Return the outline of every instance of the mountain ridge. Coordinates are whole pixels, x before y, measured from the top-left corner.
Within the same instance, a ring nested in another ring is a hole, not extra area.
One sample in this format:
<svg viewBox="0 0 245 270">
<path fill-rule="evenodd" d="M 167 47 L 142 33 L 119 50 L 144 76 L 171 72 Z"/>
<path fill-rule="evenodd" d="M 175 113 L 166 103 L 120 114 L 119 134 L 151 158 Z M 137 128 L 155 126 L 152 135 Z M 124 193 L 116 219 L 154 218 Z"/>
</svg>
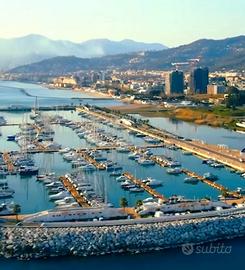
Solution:
<svg viewBox="0 0 245 270">
<path fill-rule="evenodd" d="M 55 74 L 61 74 L 69 72 L 73 72 L 86 69 L 106 69 L 110 68 L 133 69 L 145 69 L 168 70 L 173 68 L 172 63 L 188 61 L 189 59 L 198 58 L 200 59 L 199 66 L 208 66 L 211 70 L 230 69 L 238 69 L 245 70 L 245 35 L 240 36 L 219 40 L 205 39 L 201 39 L 194 42 L 176 47 L 158 51 L 147 51 L 143 53 L 133 53 L 110 55 L 98 58 L 57 57 L 39 62 L 31 65 L 23 66 L 13 69 L 9 72 L 26 73 L 38 73 L 47 72 Z"/>
<path fill-rule="evenodd" d="M 7 39 L 0 38 L 0 69 L 5 70 L 13 68 L 20 65 L 31 64 L 31 63 L 58 56 L 71 56 L 73 55 L 84 58 L 99 57 L 109 54 L 114 54 L 140 51 L 155 50 L 159 50 L 167 47 L 159 43 L 147 43 L 128 40 L 129 43 L 125 44 L 124 40 L 120 41 L 114 41 L 107 39 L 95 39 L 77 43 L 66 40 L 53 40 L 41 35 L 35 34 L 28 34 L 30 35 Z"/>
</svg>

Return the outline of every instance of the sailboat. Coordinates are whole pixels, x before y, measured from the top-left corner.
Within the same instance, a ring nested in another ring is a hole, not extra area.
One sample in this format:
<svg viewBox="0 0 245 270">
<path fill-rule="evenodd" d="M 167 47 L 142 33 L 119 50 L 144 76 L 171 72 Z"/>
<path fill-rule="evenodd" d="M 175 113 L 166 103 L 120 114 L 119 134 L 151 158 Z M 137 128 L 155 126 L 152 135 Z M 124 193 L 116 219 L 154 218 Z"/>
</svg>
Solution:
<svg viewBox="0 0 245 270">
<path fill-rule="evenodd" d="M 32 110 L 31 109 L 30 119 L 34 120 L 35 119 L 39 116 L 38 109 L 38 104 L 37 97 L 36 95 L 34 106 Z"/>
</svg>

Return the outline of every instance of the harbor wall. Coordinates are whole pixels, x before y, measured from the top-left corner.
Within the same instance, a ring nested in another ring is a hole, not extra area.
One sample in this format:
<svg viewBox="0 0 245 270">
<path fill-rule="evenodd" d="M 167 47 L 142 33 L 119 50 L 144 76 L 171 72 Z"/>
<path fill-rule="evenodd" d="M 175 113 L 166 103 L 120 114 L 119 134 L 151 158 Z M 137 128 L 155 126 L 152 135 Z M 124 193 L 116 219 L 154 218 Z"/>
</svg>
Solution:
<svg viewBox="0 0 245 270">
<path fill-rule="evenodd" d="M 215 240 L 241 236 L 245 236 L 245 213 L 230 217 L 224 217 L 206 218 L 180 221 L 157 223 L 113 226 L 93 227 L 59 227 L 55 228 L 43 227 L 0 227 L 0 255 L 8 258 L 15 257 L 20 259 L 43 258 L 53 256 L 80 256 L 101 255 L 114 253 L 133 252 L 144 252 L 152 250 L 179 246 L 190 243 L 197 244 Z"/>
</svg>

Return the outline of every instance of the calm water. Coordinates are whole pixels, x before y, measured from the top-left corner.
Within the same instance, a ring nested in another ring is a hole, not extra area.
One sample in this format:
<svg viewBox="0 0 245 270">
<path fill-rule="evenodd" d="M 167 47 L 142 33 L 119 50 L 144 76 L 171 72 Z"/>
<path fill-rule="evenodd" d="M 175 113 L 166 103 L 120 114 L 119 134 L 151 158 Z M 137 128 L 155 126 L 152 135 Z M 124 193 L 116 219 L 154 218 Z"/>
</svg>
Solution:
<svg viewBox="0 0 245 270">
<path fill-rule="evenodd" d="M 96 98 L 92 98 L 87 94 L 74 92 L 70 90 L 53 89 L 51 90 L 40 85 L 16 82 L 6 81 L 0 81 L 0 107 L 6 107 L 12 105 L 34 106 L 35 100 L 37 96 L 38 102 L 39 106 L 52 106 L 59 105 L 82 104 L 86 104 L 102 106 L 110 106 L 121 105 L 122 103 L 118 101 L 112 100 L 101 100 Z"/>
<path fill-rule="evenodd" d="M 111 269 L 115 268 L 122 269 L 126 267 L 130 269 L 136 268 L 147 269 L 154 267 L 163 269 L 172 267 L 191 268 L 192 265 L 201 269 L 207 269 L 211 261 L 213 267 L 229 268 L 231 260 L 233 266 L 242 265 L 242 254 L 245 250 L 243 243 L 244 239 L 226 241 L 227 245 L 232 245 L 232 255 L 197 255 L 185 256 L 178 248 L 162 252 L 151 253 L 142 255 L 128 255 L 82 258 L 70 258 L 52 259 L 41 261 L 21 262 L 13 260 L 0 260 L 0 269 L 66 269 L 70 267 L 96 269 Z M 171 176 L 166 173 L 166 169 L 156 165 L 152 167 L 143 167 L 128 159 L 128 154 L 112 151 L 102 153 L 108 158 L 116 161 L 122 166 L 124 171 L 128 171 L 140 178 L 152 177 L 162 181 L 163 186 L 156 189 L 167 196 L 174 194 L 181 194 L 188 198 L 202 198 L 206 196 L 217 198 L 218 192 L 205 184 L 189 185 L 184 183 L 185 175 Z M 47 105 L 70 104 L 81 94 L 60 90 L 49 90 L 36 85 L 13 82 L 0 82 L 0 106 L 8 106 L 12 104 L 33 105 L 37 95 L 40 105 Z M 152 124 L 183 136 L 202 139 L 211 143 L 222 143 L 240 149 L 244 141 L 244 135 L 225 130 L 193 125 L 181 122 L 174 123 L 164 118 L 150 118 Z M 47 191 L 44 186 L 36 181 L 34 177 L 21 178 L 20 176 L 6 176 L 10 187 L 14 188 L 16 192 L 13 200 L 21 205 L 22 213 L 31 213 L 42 210 L 53 208 L 53 203 L 49 201 Z M 215 169 L 202 164 L 201 160 L 194 156 L 184 156 L 180 150 L 176 151 L 163 148 L 152 150 L 155 154 L 171 156 L 172 158 L 181 162 L 182 166 L 202 174 L 209 171 L 219 176 L 219 182 L 231 189 L 239 187 L 245 188 L 245 180 L 238 175 L 233 173 L 228 168 Z M 131 194 L 121 189 L 119 184 L 106 171 L 86 174 L 87 179 L 93 184 L 97 193 L 103 195 L 110 202 L 118 206 L 120 197 L 125 196 L 132 206 L 137 200 L 148 197 L 147 193 L 137 194 Z M 52 154 L 35 154 L 34 157 L 41 170 L 49 169 L 55 171 L 59 176 L 71 170 L 71 164 L 64 161 L 60 153 Z M 89 146 L 85 140 L 79 138 L 74 131 L 66 127 L 54 125 L 55 135 L 55 141 L 61 143 L 63 147 L 84 147 Z M 16 143 L 6 141 L 7 136 L 19 131 L 18 126 L 1 127 L 2 137 L 0 137 L 0 151 L 20 149 Z M 145 143 L 143 139 L 130 135 L 125 131 L 103 126 L 106 131 L 122 136 L 130 143 L 141 145 Z M 1 113 L 9 123 L 21 123 L 24 119 L 28 118 L 28 114 L 16 113 Z M 49 114 L 58 113 L 69 119 L 84 121 L 74 112 L 63 112 L 45 112 Z M 90 99 L 89 103 L 104 106 L 121 103 L 114 101 L 103 101 Z M 27 94 L 20 89 L 25 89 Z"/>
<path fill-rule="evenodd" d="M 99 257 L 76 258 L 74 257 L 55 258 L 44 260 L 21 261 L 0 259 L 0 265 L 2 270 L 44 270 L 52 270 L 57 269 L 61 270 L 72 269 L 106 270 L 111 269 L 123 270 L 127 269 L 131 270 L 136 269 L 144 270 L 155 269 L 180 269 L 184 270 L 195 269 L 203 270 L 212 269 L 221 269 L 225 270 L 236 269 L 243 269 L 244 262 L 243 258 L 245 250 L 244 238 L 238 239 L 212 243 L 213 248 L 222 245 L 232 250 L 230 254 L 198 254 L 194 253 L 188 256 L 183 254 L 181 248 L 175 249 L 171 249 L 152 253 L 129 255 L 131 254 L 117 255 L 111 255 Z M 205 244 L 200 248 L 205 252 L 210 250 L 211 244 Z"/>
</svg>

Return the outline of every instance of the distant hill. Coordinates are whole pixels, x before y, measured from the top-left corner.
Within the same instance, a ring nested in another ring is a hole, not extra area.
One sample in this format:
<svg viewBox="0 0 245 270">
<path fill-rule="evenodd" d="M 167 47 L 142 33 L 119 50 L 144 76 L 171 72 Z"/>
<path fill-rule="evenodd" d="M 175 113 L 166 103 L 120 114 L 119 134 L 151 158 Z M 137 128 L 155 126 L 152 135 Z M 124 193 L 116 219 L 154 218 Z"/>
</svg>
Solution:
<svg viewBox="0 0 245 270">
<path fill-rule="evenodd" d="M 174 67 L 170 63 L 177 62 L 184 62 L 196 57 L 200 59 L 199 65 L 208 67 L 212 70 L 229 69 L 236 69 L 245 70 L 245 35 L 236 37 L 219 40 L 202 39 L 186 45 L 159 51 L 147 51 L 143 53 L 130 53 L 126 54 L 110 55 L 98 58 L 85 59 L 74 57 L 57 57 L 29 65 L 21 66 L 11 70 L 11 72 L 18 73 L 43 73 L 62 74 L 68 72 L 72 72 L 80 70 L 93 69 L 119 68 L 124 69 L 132 68 L 135 69 L 151 69 L 166 70 Z"/>
<path fill-rule="evenodd" d="M 156 50 L 161 50 L 167 47 L 158 43 L 148 43 L 138 42 L 131 40 L 113 41 L 106 39 L 98 39 L 90 40 L 80 43 L 76 43 L 68 41 L 58 40 L 52 40 L 40 35 L 35 35 L 31 34 L 23 37 L 8 39 L 0 39 L 0 70 L 6 70 L 17 66 L 31 63 L 58 56 L 75 56 L 84 58 L 99 57 L 111 54 L 129 53 L 132 52 Z"/>
</svg>

